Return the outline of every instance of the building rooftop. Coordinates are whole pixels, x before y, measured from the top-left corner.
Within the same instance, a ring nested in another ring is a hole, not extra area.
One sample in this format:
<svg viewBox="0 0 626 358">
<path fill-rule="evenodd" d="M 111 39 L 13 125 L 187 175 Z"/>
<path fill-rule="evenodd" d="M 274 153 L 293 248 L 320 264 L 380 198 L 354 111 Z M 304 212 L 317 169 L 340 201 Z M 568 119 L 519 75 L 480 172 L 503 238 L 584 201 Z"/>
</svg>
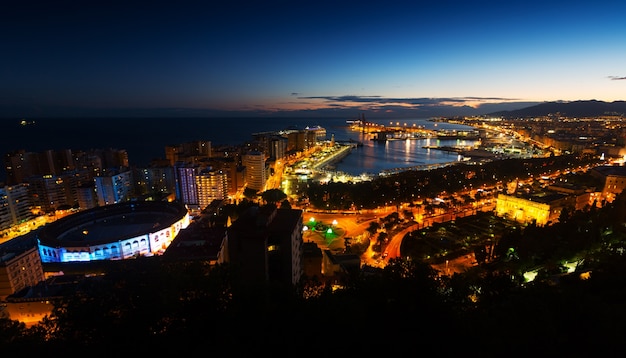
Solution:
<svg viewBox="0 0 626 358">
<path fill-rule="evenodd" d="M 557 192 L 549 191 L 544 191 L 542 192 L 535 193 L 524 195 L 520 195 L 520 197 L 525 199 L 531 201 L 547 204 L 549 204 L 555 201 L 560 200 L 569 196 L 566 194 Z"/>
<path fill-rule="evenodd" d="M 0 244 L 0 265 L 5 265 L 7 261 L 8 261 L 32 248 L 37 246 L 37 242 L 35 232 L 31 232 L 27 234 L 12 239 Z"/>
<path fill-rule="evenodd" d="M 626 166 L 625 166 L 603 165 L 605 166 L 598 166 L 591 169 L 592 170 L 598 172 L 603 175 L 606 176 L 626 176 Z"/>
<path fill-rule="evenodd" d="M 224 241 L 227 236 L 225 227 L 207 227 L 200 225 L 192 225 L 187 228 L 180 231 L 178 235 L 169 246 L 164 253 L 164 257 L 173 258 L 194 259 L 217 260 Z"/>
</svg>

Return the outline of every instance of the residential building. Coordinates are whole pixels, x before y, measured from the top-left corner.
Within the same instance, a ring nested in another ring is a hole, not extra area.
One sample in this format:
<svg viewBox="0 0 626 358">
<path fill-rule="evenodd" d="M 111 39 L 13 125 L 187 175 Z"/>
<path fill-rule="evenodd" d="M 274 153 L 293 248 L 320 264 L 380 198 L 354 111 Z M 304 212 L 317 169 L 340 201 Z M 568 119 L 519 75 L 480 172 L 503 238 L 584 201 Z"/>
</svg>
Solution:
<svg viewBox="0 0 626 358">
<path fill-rule="evenodd" d="M 233 156 L 231 157 L 214 157 L 208 162 L 211 168 L 221 171 L 226 174 L 227 186 L 227 196 L 234 196 L 240 189 L 244 188 L 245 180 L 241 164 L 238 156 Z"/>
<path fill-rule="evenodd" d="M 99 206 L 102 206 L 119 203 L 130 200 L 132 176 L 130 170 L 122 171 L 113 170 L 108 172 L 103 175 L 94 178 L 95 189 L 97 196 Z"/>
<path fill-rule="evenodd" d="M 322 270 L 322 261 L 324 256 L 321 249 L 319 247 L 315 242 L 304 242 L 303 245 L 303 275 L 308 279 L 315 279 L 321 281 L 323 277 Z"/>
<path fill-rule="evenodd" d="M 303 274 L 303 263 L 302 210 L 296 209 L 279 209 L 274 205 L 267 205 L 262 207 L 254 206 L 250 208 L 228 227 L 227 261 L 239 269 L 244 284 L 252 288 L 265 286 L 272 283 L 288 286 L 294 286 L 300 282 Z"/>
<path fill-rule="evenodd" d="M 93 181 L 90 183 L 81 185 L 77 187 L 77 196 L 78 206 L 80 210 L 85 210 L 93 208 L 98 205 L 98 200 L 95 188 L 95 184 Z"/>
<path fill-rule="evenodd" d="M 0 230 L 5 230 L 11 227 L 30 220 L 35 217 L 32 211 L 32 206 L 28 191 L 28 184 L 23 183 L 10 186 L 0 187 Z"/>
<path fill-rule="evenodd" d="M 258 191 L 263 191 L 268 177 L 267 172 L 268 168 L 266 168 L 266 157 L 262 152 L 256 151 L 251 151 L 244 155 L 243 154 L 242 163 L 245 168 L 246 187 Z"/>
<path fill-rule="evenodd" d="M 351 277 L 355 277 L 360 272 L 360 259 L 359 255 L 353 254 L 335 254 L 328 250 L 323 250 L 322 269 L 322 274 L 325 281 L 330 282 L 335 285 L 344 285 Z"/>
<path fill-rule="evenodd" d="M 147 168 L 139 168 L 133 171 L 134 187 L 134 191 L 137 196 L 158 200 L 170 196 L 175 196 L 176 188 L 176 179 L 174 167 L 167 165 L 158 165 L 158 163 L 153 163 Z"/>
<path fill-rule="evenodd" d="M 27 152 L 24 150 L 19 150 L 12 152 L 6 154 L 4 159 L 7 176 L 7 184 L 12 185 L 24 182 L 28 178 L 34 176 L 46 176 L 50 175 L 54 176 L 59 175 L 67 171 L 74 170 L 75 166 L 72 151 L 68 150 L 48 150 L 40 152 Z"/>
<path fill-rule="evenodd" d="M 44 273 L 38 249 L 36 244 L 16 244 L 12 242 L 8 242 L 0 246 L 0 300 L 5 300 L 8 296 L 27 288 L 34 286 L 45 279 Z"/>
<path fill-rule="evenodd" d="M 172 166 L 181 161 L 194 163 L 200 160 L 212 157 L 211 141 L 192 141 L 175 145 L 169 145 L 165 147 L 165 154 L 166 158 Z"/>
<path fill-rule="evenodd" d="M 69 172 L 57 175 L 38 175 L 25 178 L 25 182 L 28 183 L 28 191 L 33 206 L 44 212 L 52 212 L 62 207 L 74 207 L 77 203 L 77 177 Z"/>
<path fill-rule="evenodd" d="M 618 166 L 607 165 L 603 166 L 598 166 L 591 169 L 590 174 L 594 177 L 599 179 L 603 182 L 602 194 L 601 196 L 603 200 L 613 201 L 617 195 L 619 195 L 626 187 L 626 166 Z"/>
<path fill-rule="evenodd" d="M 181 162 L 177 162 L 175 166 L 176 180 L 176 198 L 184 204 L 191 210 L 196 211 L 201 210 L 198 194 L 196 175 L 201 169 L 198 165 Z"/>
<path fill-rule="evenodd" d="M 204 209 L 215 200 L 225 200 L 228 196 L 228 182 L 226 173 L 220 170 L 216 170 L 208 168 L 207 169 L 201 170 L 195 177 L 198 194 L 198 202 L 200 209 Z"/>
</svg>

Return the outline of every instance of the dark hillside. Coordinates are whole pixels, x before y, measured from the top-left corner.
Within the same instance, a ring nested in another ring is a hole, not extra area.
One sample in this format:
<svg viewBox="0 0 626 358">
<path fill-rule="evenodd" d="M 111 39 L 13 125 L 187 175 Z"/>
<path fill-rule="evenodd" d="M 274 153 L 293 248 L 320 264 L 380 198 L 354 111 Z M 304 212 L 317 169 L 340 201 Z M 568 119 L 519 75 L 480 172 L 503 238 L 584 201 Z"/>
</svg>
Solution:
<svg viewBox="0 0 626 358">
<path fill-rule="evenodd" d="M 585 101 L 561 102 L 546 102 L 533 106 L 511 111 L 503 111 L 491 113 L 490 115 L 511 118 L 515 118 L 536 117 L 552 115 L 559 115 L 569 117 L 593 117 L 605 115 L 619 115 L 624 116 L 626 113 L 626 101 L 621 101 L 607 102 L 591 100 Z"/>
</svg>

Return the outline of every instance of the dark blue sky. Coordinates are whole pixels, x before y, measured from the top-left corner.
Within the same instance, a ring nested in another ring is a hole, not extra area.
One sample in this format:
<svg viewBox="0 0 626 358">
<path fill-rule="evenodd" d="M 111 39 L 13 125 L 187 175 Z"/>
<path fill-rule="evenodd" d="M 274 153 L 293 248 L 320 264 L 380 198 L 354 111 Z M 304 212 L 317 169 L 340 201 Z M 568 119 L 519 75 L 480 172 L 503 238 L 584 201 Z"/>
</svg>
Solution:
<svg viewBox="0 0 626 358">
<path fill-rule="evenodd" d="M 181 115 L 230 115 L 238 113 L 337 114 L 368 111 L 392 115 L 415 112 L 418 118 L 445 109 L 459 110 L 463 105 L 490 111 L 504 108 L 484 104 L 513 103 L 515 108 L 542 101 L 595 99 L 607 101 L 626 100 L 626 38 L 625 3 L 616 1 L 577 2 L 519 1 L 494 3 L 440 1 L 430 4 L 406 2 L 320 1 L 313 2 L 271 1 L 186 2 L 102 1 L 75 2 L 23 0 L 4 5 L 0 14 L 1 55 L 0 60 L 0 117 L 16 117 L 150 114 Z"/>
</svg>

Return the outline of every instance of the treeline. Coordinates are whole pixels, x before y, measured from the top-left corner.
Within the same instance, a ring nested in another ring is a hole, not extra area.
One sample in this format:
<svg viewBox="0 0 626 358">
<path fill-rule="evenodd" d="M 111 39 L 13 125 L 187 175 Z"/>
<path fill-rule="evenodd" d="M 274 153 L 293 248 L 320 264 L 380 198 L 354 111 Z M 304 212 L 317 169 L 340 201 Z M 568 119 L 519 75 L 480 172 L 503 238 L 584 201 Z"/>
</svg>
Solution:
<svg viewBox="0 0 626 358">
<path fill-rule="evenodd" d="M 545 158 L 507 159 L 489 162 L 479 165 L 460 163 L 447 167 L 428 170 L 412 171 L 407 171 L 387 176 L 380 176 L 371 181 L 357 182 L 349 182 L 309 183 L 305 193 L 313 207 L 324 209 L 341 210 L 347 210 L 354 207 L 360 209 L 371 209 L 381 206 L 413 202 L 420 198 L 433 198 L 445 191 L 451 193 L 472 187 L 480 188 L 484 185 L 491 186 L 497 183 L 507 183 L 517 179 L 523 180 L 532 176 L 537 177 L 557 171 L 569 169 L 590 164 L 601 164 L 600 160 L 594 156 L 570 154 Z"/>
</svg>

